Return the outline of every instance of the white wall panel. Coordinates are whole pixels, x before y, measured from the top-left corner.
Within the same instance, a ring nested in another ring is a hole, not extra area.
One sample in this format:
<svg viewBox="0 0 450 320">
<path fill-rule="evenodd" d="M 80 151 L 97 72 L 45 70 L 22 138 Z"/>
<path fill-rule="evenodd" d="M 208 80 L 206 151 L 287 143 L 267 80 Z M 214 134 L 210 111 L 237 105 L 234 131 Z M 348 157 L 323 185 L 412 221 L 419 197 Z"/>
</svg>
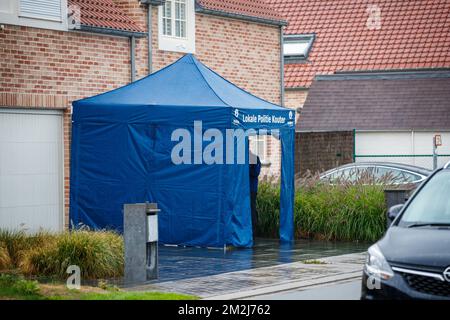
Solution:
<svg viewBox="0 0 450 320">
<path fill-rule="evenodd" d="M 35 231 L 41 228 L 56 231 L 62 229 L 63 214 L 62 165 L 62 114 L 53 112 L 46 112 L 0 109 L 0 228 L 19 228 L 23 227 L 31 231 Z"/>
</svg>

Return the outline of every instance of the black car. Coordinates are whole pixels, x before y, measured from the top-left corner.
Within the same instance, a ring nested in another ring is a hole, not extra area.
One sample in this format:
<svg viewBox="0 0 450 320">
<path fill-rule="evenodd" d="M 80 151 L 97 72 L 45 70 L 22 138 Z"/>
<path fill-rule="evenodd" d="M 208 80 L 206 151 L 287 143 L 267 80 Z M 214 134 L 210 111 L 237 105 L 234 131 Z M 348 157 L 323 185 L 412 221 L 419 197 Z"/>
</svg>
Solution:
<svg viewBox="0 0 450 320">
<path fill-rule="evenodd" d="M 398 163 L 384 162 L 358 162 L 340 166 L 327 171 L 321 174 L 319 179 L 334 184 L 338 184 L 342 182 L 348 182 L 353 183 L 359 181 L 369 181 L 376 184 L 389 184 L 393 185 L 404 184 L 411 184 L 418 185 L 430 175 L 432 171 L 420 167 Z"/>
<path fill-rule="evenodd" d="M 398 205 L 391 208 L 388 214 L 393 221 L 383 238 L 370 248 L 364 269 L 362 283 L 362 299 L 450 299 L 450 161 L 444 168 L 436 170 L 421 185 L 405 205 Z"/>
</svg>

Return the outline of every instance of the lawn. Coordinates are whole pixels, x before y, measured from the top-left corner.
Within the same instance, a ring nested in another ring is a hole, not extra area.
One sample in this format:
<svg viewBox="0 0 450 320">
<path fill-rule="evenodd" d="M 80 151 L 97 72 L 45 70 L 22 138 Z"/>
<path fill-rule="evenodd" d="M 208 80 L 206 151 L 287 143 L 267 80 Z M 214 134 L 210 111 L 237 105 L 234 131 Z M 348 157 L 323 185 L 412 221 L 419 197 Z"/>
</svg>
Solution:
<svg viewBox="0 0 450 320">
<path fill-rule="evenodd" d="M 91 300 L 194 300 L 198 297 L 173 293 L 151 292 L 132 292 L 124 291 L 116 287 L 103 288 L 86 286 L 82 286 L 80 290 L 72 289 L 67 289 L 65 285 L 58 283 L 43 284 L 33 280 L 28 280 L 19 275 L 13 274 L 0 274 L 0 300 Z"/>
</svg>

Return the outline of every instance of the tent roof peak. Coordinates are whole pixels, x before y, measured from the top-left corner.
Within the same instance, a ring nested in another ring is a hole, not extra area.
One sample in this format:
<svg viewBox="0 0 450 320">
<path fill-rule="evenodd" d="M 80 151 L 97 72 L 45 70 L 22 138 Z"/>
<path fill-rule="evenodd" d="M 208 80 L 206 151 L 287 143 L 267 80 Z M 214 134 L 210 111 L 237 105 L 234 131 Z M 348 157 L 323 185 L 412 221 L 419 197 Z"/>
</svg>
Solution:
<svg viewBox="0 0 450 320">
<path fill-rule="evenodd" d="M 193 54 L 186 54 L 175 62 L 146 77 L 124 86 L 95 96 L 74 102 L 74 106 L 93 105 L 135 105 L 176 106 L 223 107 L 249 109 L 289 110 L 260 98 L 248 92 L 225 79 L 202 63 Z"/>
</svg>

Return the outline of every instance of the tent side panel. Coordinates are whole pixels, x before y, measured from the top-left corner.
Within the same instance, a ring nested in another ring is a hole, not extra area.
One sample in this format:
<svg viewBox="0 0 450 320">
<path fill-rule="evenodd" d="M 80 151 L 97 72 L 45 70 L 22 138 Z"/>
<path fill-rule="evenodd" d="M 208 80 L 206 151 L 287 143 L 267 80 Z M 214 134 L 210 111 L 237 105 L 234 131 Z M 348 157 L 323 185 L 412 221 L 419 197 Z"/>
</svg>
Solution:
<svg viewBox="0 0 450 320">
<path fill-rule="evenodd" d="M 78 123 L 74 122 L 74 134 L 72 142 L 72 157 L 73 161 L 72 168 L 71 208 L 70 215 L 73 226 L 86 225 L 94 229 L 110 229 L 122 231 L 123 227 L 123 217 L 122 208 L 125 203 L 136 203 L 148 201 L 146 197 L 147 159 L 150 152 L 149 126 L 143 125 L 130 126 L 122 123 L 109 124 L 101 123 Z"/>
<path fill-rule="evenodd" d="M 225 164 L 225 172 L 226 188 L 227 210 L 225 213 L 225 234 L 227 244 L 238 247 L 251 247 L 253 243 L 252 222 L 251 218 L 250 199 L 249 170 L 248 157 L 244 164 L 239 164 L 237 146 L 244 143 L 246 153 L 248 149 L 248 138 L 243 131 L 235 141 L 234 164 Z"/>
<path fill-rule="evenodd" d="M 204 149 L 203 142 L 199 146 L 194 144 L 194 131 L 193 127 L 180 128 L 168 126 L 157 126 L 155 132 L 156 136 L 148 183 L 149 197 L 154 201 L 158 203 L 161 210 L 159 217 L 159 225 L 160 243 L 168 244 L 220 247 L 224 245 L 222 214 L 223 210 L 222 202 L 223 198 L 221 181 L 222 165 L 210 165 L 203 163 L 203 158 L 199 164 L 194 164 L 194 153 L 198 152 L 201 157 Z M 175 145 L 182 143 L 183 139 L 172 141 L 171 136 L 176 129 L 182 129 L 190 137 L 191 148 L 185 150 L 190 163 L 174 164 L 172 157 L 172 152 Z"/>
<path fill-rule="evenodd" d="M 294 167 L 294 147 L 295 131 L 292 129 L 282 129 L 280 133 L 282 154 L 281 163 L 281 179 L 280 202 L 280 241 L 292 241 L 294 238 Z"/>
</svg>

